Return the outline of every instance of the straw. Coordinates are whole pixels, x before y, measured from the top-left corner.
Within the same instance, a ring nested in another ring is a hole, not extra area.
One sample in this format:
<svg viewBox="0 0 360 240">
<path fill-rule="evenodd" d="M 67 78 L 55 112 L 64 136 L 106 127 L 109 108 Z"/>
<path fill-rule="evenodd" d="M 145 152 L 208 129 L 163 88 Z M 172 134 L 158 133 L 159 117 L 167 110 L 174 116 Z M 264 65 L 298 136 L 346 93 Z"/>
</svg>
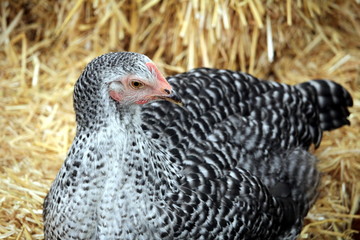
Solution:
<svg viewBox="0 0 360 240">
<path fill-rule="evenodd" d="M 353 0 L 331 1 L 291 0 L 281 1 L 251 0 L 221 0 L 213 1 L 199 0 L 179 1 L 173 0 L 163 1 L 155 0 L 133 1 L 98 0 L 54 1 L 5 0 L 0 2 L 0 125 L 0 239 L 43 239 L 42 202 L 66 155 L 75 133 L 75 122 L 72 101 L 73 85 L 86 63 L 96 56 L 111 51 L 138 51 L 152 58 L 167 76 L 202 66 L 248 71 L 259 77 L 290 84 L 294 84 L 315 78 L 333 79 L 348 89 L 354 98 L 354 105 L 351 109 L 351 126 L 325 133 L 320 148 L 313 151 L 319 160 L 318 167 L 323 174 L 318 199 L 308 215 L 300 237 L 308 239 L 355 239 L 359 230 L 360 168 L 360 143 L 359 139 L 360 119 L 360 24 L 359 19 L 360 3 Z"/>
</svg>

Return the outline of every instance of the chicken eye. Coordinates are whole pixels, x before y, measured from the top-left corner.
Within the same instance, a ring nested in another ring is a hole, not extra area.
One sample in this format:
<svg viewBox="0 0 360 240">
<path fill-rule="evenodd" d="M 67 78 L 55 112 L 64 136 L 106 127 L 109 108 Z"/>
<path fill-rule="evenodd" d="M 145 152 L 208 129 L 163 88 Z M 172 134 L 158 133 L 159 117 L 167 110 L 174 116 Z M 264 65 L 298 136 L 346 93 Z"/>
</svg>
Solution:
<svg viewBox="0 0 360 240">
<path fill-rule="evenodd" d="M 144 83 L 143 83 L 139 81 L 134 80 L 130 82 L 130 86 L 134 89 L 139 89 L 144 87 L 145 86 Z"/>
</svg>

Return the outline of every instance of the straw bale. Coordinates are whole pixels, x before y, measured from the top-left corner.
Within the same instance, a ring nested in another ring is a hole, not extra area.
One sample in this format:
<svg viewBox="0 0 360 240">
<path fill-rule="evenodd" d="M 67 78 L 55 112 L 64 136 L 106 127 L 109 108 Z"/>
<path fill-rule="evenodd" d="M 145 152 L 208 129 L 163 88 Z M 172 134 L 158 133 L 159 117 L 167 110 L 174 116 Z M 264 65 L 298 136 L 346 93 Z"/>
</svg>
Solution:
<svg viewBox="0 0 360 240">
<path fill-rule="evenodd" d="M 308 239 L 359 239 L 360 217 L 359 207 L 360 193 L 360 144 L 358 140 L 360 123 L 360 6 L 359 1 L 351 0 L 314 1 L 308 0 L 219 0 L 215 1 L 201 0 L 175 1 L 143 0 L 98 0 L 56 1 L 2 0 L 0 4 L 0 125 L 0 239 L 43 239 L 42 206 L 43 199 L 64 159 L 75 132 L 74 113 L 72 107 L 72 95 L 73 85 L 86 63 L 96 56 L 111 51 L 134 51 L 146 54 L 154 60 L 166 74 L 173 74 L 200 66 L 235 69 L 251 73 L 259 77 L 292 84 L 314 78 L 328 78 L 339 82 L 351 92 L 354 98 L 354 105 L 351 109 L 351 125 L 325 134 L 320 148 L 313 152 L 319 157 L 319 168 L 322 172 L 322 182 L 318 201 L 308 214 L 301 238 Z"/>
</svg>

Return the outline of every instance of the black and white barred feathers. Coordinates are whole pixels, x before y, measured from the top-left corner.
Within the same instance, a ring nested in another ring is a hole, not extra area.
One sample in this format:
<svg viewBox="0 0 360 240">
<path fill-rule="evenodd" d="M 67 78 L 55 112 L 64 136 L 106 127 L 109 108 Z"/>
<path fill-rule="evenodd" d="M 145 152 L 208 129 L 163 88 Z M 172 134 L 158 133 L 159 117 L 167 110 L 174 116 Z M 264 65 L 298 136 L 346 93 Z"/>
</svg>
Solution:
<svg viewBox="0 0 360 240">
<path fill-rule="evenodd" d="M 316 199 L 319 174 L 316 168 L 316 158 L 307 151 L 311 144 L 319 146 L 323 131 L 335 129 L 347 124 L 352 98 L 342 86 L 329 80 L 313 80 L 293 86 L 270 81 L 263 81 L 245 73 L 226 70 L 201 68 L 167 78 L 173 90 L 165 89 L 166 95 L 157 98 L 172 101 L 153 101 L 147 104 L 125 103 L 116 95 L 109 96 L 109 88 L 125 96 L 124 79 L 140 79 L 143 86 L 139 87 L 139 91 L 161 79 L 160 74 L 148 58 L 140 54 L 122 52 L 102 55 L 89 63 L 75 86 L 74 101 L 78 126 L 76 136 L 67 157 L 44 202 L 45 239 L 236 239 L 296 239 L 302 227 L 303 219 Z M 175 92 L 180 96 L 183 106 L 174 105 Z M 112 85 L 114 81 L 120 82 L 120 85 Z M 164 78 L 161 84 L 168 84 Z"/>
</svg>

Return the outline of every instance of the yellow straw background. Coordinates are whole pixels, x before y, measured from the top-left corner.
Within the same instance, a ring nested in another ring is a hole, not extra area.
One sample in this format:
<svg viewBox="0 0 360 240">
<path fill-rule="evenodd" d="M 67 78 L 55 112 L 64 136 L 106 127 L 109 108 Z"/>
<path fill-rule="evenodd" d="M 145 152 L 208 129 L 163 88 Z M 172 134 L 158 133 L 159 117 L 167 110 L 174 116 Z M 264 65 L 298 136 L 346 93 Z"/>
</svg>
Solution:
<svg viewBox="0 0 360 240">
<path fill-rule="evenodd" d="M 307 216 L 300 239 L 359 239 L 360 219 L 359 211 L 360 189 L 360 2 L 355 0 L 202 0 L 132 0 L 76 0 L 50 1 L 2 0 L 0 4 L 0 224 L 0 239 L 43 239 L 42 206 L 43 199 L 64 159 L 75 132 L 75 123 L 72 102 L 73 85 L 87 62 L 98 55 L 112 51 L 135 51 L 148 55 L 167 76 L 201 66 L 241 70 L 262 78 L 292 84 L 315 78 L 325 78 L 334 80 L 348 89 L 354 98 L 354 105 L 351 109 L 351 125 L 325 134 L 320 148 L 314 152 L 319 159 L 319 168 L 322 173 L 322 183 L 318 200 Z"/>
</svg>

